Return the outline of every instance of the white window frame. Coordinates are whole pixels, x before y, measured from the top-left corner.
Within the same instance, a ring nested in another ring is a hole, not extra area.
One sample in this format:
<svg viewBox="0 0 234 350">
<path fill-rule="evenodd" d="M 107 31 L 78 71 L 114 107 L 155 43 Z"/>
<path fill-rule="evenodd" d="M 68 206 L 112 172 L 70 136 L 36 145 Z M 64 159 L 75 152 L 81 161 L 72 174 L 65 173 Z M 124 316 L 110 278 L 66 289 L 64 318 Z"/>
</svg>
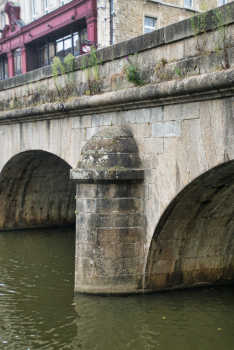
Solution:
<svg viewBox="0 0 234 350">
<path fill-rule="evenodd" d="M 220 0 L 218 0 L 218 6 L 222 6 L 228 3 L 227 2 L 226 0 L 223 0 L 224 3 L 220 4 Z"/>
<path fill-rule="evenodd" d="M 157 18 L 147 15 L 145 15 L 144 18 L 144 32 L 145 34 L 145 29 L 148 28 L 155 30 L 156 30 L 156 28 Z M 148 18 L 154 20 L 155 26 L 154 27 L 146 26 L 145 23 L 145 19 Z"/>
<path fill-rule="evenodd" d="M 45 12 L 45 14 L 48 14 L 49 12 L 49 0 L 44 0 Z"/>
<path fill-rule="evenodd" d="M 1 13 L 1 18 L 2 16 L 1 20 L 2 18 L 2 28 L 4 29 L 6 23 L 5 22 L 5 14 L 3 10 Z"/>
<path fill-rule="evenodd" d="M 35 0 L 32 0 L 32 9 L 33 21 L 37 20 L 36 19 L 36 13 Z"/>
<path fill-rule="evenodd" d="M 61 0 L 61 6 L 64 6 L 65 4 L 65 0 Z"/>
<path fill-rule="evenodd" d="M 191 5 L 187 6 L 189 5 L 185 5 L 185 0 L 184 3 L 184 7 L 189 8 L 193 8 L 193 0 L 190 0 Z"/>
</svg>

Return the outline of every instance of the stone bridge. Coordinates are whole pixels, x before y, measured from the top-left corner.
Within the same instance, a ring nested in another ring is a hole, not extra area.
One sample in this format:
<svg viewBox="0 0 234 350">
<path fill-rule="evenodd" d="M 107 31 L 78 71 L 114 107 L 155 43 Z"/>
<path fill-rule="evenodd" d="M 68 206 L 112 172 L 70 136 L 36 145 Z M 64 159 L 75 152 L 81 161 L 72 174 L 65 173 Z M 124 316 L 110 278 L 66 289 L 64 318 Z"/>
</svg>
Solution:
<svg viewBox="0 0 234 350">
<path fill-rule="evenodd" d="M 75 292 L 108 294 L 138 293 L 234 282 L 234 107 L 234 61 L 233 48 L 230 44 L 228 49 L 230 68 L 225 70 L 217 70 L 217 57 L 213 49 L 201 55 L 191 53 L 197 40 L 191 31 L 189 19 L 173 25 L 100 51 L 100 55 L 109 57 L 100 68 L 108 72 L 111 83 L 116 63 L 113 58 L 121 64 L 125 55 L 138 51 L 138 68 L 147 85 L 137 88 L 130 84 L 124 89 L 117 89 L 97 95 L 75 98 L 66 102 L 45 103 L 39 106 L 3 111 L 0 116 L 0 230 L 7 230 L 32 227 L 76 226 Z M 157 79 L 161 61 L 167 54 L 174 61 L 167 64 L 188 72 L 182 76 L 154 82 L 146 79 Z M 1 89 L 2 99 L 21 93 L 32 73 L 26 73 L 25 77 L 9 79 Z M 51 84 L 52 79 L 40 71 L 41 83 Z M 195 65 L 199 67 L 199 74 L 191 74 L 187 68 Z M 231 21 L 228 29 L 229 40 L 233 43 L 233 29 Z M 217 35 L 207 28 L 207 38 Z M 36 90 L 37 76 L 31 85 Z M 83 74 L 78 67 L 77 74 Z"/>
</svg>

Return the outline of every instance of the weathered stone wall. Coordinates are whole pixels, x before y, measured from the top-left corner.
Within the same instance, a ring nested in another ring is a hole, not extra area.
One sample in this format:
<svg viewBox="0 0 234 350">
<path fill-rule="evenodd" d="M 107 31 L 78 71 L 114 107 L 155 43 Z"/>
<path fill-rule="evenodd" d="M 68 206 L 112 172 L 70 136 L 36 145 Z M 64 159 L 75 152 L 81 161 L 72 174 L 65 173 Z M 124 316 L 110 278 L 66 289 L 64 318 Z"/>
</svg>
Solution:
<svg viewBox="0 0 234 350">
<path fill-rule="evenodd" d="M 219 6 L 219 4 L 217 0 L 206 0 L 204 3 L 202 0 L 198 0 L 196 1 L 197 5 L 196 7 L 200 9 L 201 11 L 205 9 L 209 10 Z M 227 1 L 225 2 L 226 4 L 230 2 L 231 1 Z"/>
<path fill-rule="evenodd" d="M 121 184 L 89 184 L 77 185 L 77 207 L 76 236 L 76 264 L 77 268 L 75 274 L 75 290 L 79 292 L 109 294 L 110 293 L 135 293 L 137 288 L 141 293 L 143 289 L 143 280 L 142 267 L 143 263 L 144 221 L 143 185 L 123 183 Z"/>
<path fill-rule="evenodd" d="M 98 0 L 97 3 L 97 14 L 98 12 L 97 21 L 97 28 L 98 48 L 102 48 L 106 47 L 110 45 L 110 2 L 106 0 Z M 106 20 L 104 19 L 107 18 Z"/>
<path fill-rule="evenodd" d="M 154 17 L 157 18 L 158 24 L 158 28 L 164 27 L 166 26 L 185 19 L 195 15 L 194 11 L 191 11 L 187 9 L 182 9 L 170 7 L 163 5 L 159 5 L 157 6 L 158 8 L 155 7 L 155 4 L 149 3 L 147 2 L 146 6 L 144 7 L 144 11 L 145 15 L 150 14 Z"/>
<path fill-rule="evenodd" d="M 114 31 L 115 43 L 119 43 L 120 42 L 137 36 L 143 34 L 143 18 L 142 20 L 143 12 L 143 1 L 139 0 L 128 1 L 122 0 L 118 0 L 116 5 L 114 7 L 117 13 L 117 19 L 118 23 L 116 23 L 116 27 Z"/>
<path fill-rule="evenodd" d="M 115 43 L 118 43 L 125 40 L 144 34 L 144 20 L 145 16 L 152 17 L 156 19 L 156 29 L 160 28 L 190 17 L 194 15 L 194 11 L 187 10 L 182 8 L 170 7 L 156 3 L 140 0 L 128 1 L 122 0 L 118 0 L 115 6 L 117 14 L 117 17 L 114 31 Z M 177 5 L 177 1 L 171 1 L 170 3 Z"/>
<path fill-rule="evenodd" d="M 201 11 L 205 8 L 208 10 L 212 9 L 218 6 L 218 2 L 215 0 L 193 1 L 193 8 L 188 8 L 184 7 L 184 0 L 165 0 L 164 3 L 168 3 L 169 6 L 163 4 L 159 2 L 152 2 L 144 0 L 135 0 L 131 1 L 121 0 L 116 0 L 114 4 L 114 9 L 117 15 L 113 20 L 114 22 L 114 43 L 118 43 L 125 40 L 144 34 L 144 20 L 145 16 L 155 18 L 156 20 L 156 29 L 161 28 L 190 17 L 196 15 L 196 10 Z"/>
</svg>

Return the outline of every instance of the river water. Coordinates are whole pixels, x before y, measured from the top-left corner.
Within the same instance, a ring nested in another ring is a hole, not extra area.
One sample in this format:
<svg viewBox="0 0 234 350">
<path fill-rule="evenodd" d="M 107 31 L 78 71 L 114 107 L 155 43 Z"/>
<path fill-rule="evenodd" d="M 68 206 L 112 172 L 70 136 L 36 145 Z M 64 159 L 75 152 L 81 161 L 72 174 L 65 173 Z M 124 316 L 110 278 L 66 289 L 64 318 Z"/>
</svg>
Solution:
<svg viewBox="0 0 234 350">
<path fill-rule="evenodd" d="M 234 286 L 195 289 L 191 290 L 122 297 L 107 297 L 80 295 L 74 296 L 73 288 L 74 282 L 74 254 L 75 240 L 74 229 L 35 229 L 31 230 L 0 232 L 0 349 L 31 350 L 37 349 L 58 350 L 68 349 L 103 350 L 148 350 L 152 349 L 173 350 L 234 350 Z"/>
</svg>

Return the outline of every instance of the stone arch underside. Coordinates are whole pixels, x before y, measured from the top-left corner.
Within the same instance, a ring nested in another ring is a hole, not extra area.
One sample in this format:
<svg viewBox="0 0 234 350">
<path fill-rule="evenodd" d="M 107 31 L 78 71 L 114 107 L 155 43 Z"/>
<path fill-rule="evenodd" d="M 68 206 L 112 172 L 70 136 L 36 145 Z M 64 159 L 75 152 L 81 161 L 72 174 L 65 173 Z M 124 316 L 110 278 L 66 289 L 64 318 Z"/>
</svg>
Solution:
<svg viewBox="0 0 234 350">
<path fill-rule="evenodd" d="M 161 218 L 154 233 L 149 251 L 146 268 L 145 281 L 145 291 L 152 291 L 191 287 L 203 285 L 233 283 L 234 281 L 234 161 L 229 161 L 210 170 L 198 177 L 184 188 L 174 199 L 167 208 Z"/>
<path fill-rule="evenodd" d="M 48 152 L 37 150 L 23 152 L 11 158 L 5 166 L 0 174 L 0 230 L 33 227 L 75 226 L 75 184 L 69 178 L 69 171 L 71 167 L 62 159 Z"/>
</svg>

